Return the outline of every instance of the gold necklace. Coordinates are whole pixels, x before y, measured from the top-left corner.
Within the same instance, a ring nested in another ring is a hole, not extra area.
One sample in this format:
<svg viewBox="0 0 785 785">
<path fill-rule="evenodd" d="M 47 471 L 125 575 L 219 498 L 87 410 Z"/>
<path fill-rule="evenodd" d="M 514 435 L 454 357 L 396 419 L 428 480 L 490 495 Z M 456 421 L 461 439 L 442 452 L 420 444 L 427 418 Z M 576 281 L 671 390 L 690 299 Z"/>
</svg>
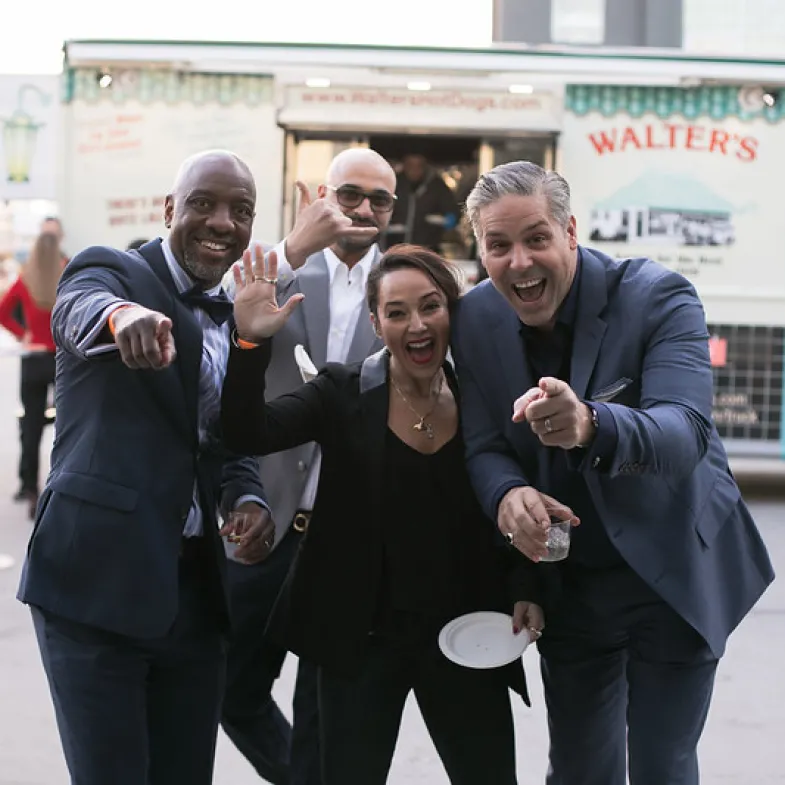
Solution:
<svg viewBox="0 0 785 785">
<path fill-rule="evenodd" d="M 418 422 L 413 425 L 413 430 L 420 433 L 424 433 L 428 439 L 434 439 L 434 430 L 432 424 L 424 422 L 427 417 L 431 416 L 436 407 L 443 387 L 444 379 L 444 374 L 440 372 L 440 378 L 433 405 L 425 414 L 421 414 L 413 407 L 391 375 L 390 380 L 394 388 L 404 403 L 418 419 Z"/>
</svg>

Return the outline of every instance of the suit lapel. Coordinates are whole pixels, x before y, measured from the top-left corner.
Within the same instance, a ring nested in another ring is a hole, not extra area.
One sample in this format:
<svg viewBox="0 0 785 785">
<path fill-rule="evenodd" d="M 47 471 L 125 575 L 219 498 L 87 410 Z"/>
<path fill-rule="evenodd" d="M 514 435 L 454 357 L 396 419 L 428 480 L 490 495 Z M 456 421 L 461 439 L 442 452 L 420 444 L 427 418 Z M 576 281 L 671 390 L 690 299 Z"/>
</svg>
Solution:
<svg viewBox="0 0 785 785">
<path fill-rule="evenodd" d="M 186 405 L 185 410 L 188 419 L 189 431 L 193 436 L 197 432 L 198 414 L 199 380 L 202 355 L 202 330 L 188 307 L 181 302 L 164 256 L 160 239 L 140 247 L 139 252 L 165 286 L 171 297 L 171 308 L 174 315 L 172 329 L 177 355 L 175 363 L 179 373 Z"/>
<path fill-rule="evenodd" d="M 579 398 L 584 398 L 593 374 L 607 327 L 606 321 L 600 317 L 607 304 L 607 285 L 605 268 L 601 261 L 585 249 L 581 249 L 581 261 L 582 265 L 578 306 L 574 330 L 570 377 L 570 385 Z"/>
<path fill-rule="evenodd" d="M 326 364 L 327 342 L 329 327 L 329 305 L 330 301 L 329 278 L 329 271 L 323 252 L 318 252 L 310 257 L 297 275 L 297 279 L 300 290 L 311 305 L 302 308 L 308 342 L 308 351 L 316 367 L 320 370 Z"/>
</svg>

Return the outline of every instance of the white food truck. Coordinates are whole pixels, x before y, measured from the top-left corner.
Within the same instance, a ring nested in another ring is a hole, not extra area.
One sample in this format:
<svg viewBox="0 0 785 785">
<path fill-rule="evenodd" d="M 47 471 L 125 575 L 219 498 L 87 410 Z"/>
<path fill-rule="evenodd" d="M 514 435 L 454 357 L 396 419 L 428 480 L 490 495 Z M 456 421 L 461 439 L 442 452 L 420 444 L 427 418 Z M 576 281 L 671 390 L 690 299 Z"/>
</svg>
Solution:
<svg viewBox="0 0 785 785">
<path fill-rule="evenodd" d="M 617 256 L 648 255 L 684 273 L 695 283 L 707 309 L 715 374 L 715 419 L 731 455 L 785 459 L 785 427 L 782 402 L 785 341 L 785 249 L 778 232 L 785 222 L 781 192 L 785 166 L 785 90 L 785 62 L 684 55 L 674 51 L 531 48 L 498 46 L 485 50 L 316 45 L 105 41 L 69 41 L 65 45 L 58 196 L 71 250 L 97 242 L 119 246 L 160 233 L 162 202 L 180 161 L 190 153 L 213 147 L 232 149 L 252 166 L 259 190 L 255 237 L 268 243 L 278 240 L 292 224 L 296 178 L 316 187 L 334 153 L 349 146 L 372 146 L 394 163 L 410 148 L 424 153 L 461 201 L 479 173 L 501 162 L 525 158 L 559 170 L 570 180 L 581 241 Z M 457 227 L 446 236 L 444 252 L 457 260 L 474 259 L 472 245 Z"/>
</svg>

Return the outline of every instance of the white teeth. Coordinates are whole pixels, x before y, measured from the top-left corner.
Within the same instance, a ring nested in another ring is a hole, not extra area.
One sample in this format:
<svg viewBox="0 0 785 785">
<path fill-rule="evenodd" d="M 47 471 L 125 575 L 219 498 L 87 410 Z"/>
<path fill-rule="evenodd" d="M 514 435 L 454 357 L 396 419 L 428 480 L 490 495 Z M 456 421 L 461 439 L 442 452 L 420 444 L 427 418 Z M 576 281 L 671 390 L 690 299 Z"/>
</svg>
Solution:
<svg viewBox="0 0 785 785">
<path fill-rule="evenodd" d="M 409 348 L 415 349 L 419 349 L 428 347 L 432 343 L 430 339 L 427 339 L 422 341 L 416 342 L 411 342 L 408 344 Z"/>
<path fill-rule="evenodd" d="M 533 279 L 514 284 L 514 288 L 519 290 L 523 290 L 527 289 L 532 288 L 542 283 L 544 279 L 540 278 L 536 279 Z"/>
<path fill-rule="evenodd" d="M 217 251 L 224 251 L 228 249 L 228 245 L 224 244 L 207 241 L 201 241 L 201 244 L 209 249 Z"/>
</svg>

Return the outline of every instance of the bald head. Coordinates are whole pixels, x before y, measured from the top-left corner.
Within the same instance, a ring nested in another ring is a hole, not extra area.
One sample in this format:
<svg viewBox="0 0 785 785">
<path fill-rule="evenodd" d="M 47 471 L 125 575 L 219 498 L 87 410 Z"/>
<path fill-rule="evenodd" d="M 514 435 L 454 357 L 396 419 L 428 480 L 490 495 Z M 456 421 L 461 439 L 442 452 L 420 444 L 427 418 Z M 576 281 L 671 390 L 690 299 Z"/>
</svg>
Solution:
<svg viewBox="0 0 785 785">
<path fill-rule="evenodd" d="M 255 198 L 255 183 L 250 169 L 244 161 L 232 152 L 217 149 L 199 152 L 184 160 L 178 171 L 171 192 L 172 196 L 177 196 L 190 186 L 193 181 L 198 181 L 203 171 L 215 168 L 219 168 L 227 172 L 233 173 L 240 178 L 246 178 L 249 182 Z"/>
<path fill-rule="evenodd" d="M 396 190 L 396 174 L 385 159 L 375 151 L 364 148 L 350 148 L 339 153 L 333 160 L 328 170 L 325 184 L 319 186 L 318 195 L 336 204 L 355 226 L 375 227 L 380 233 L 389 225 L 391 214 L 390 209 L 379 209 L 379 198 L 391 204 Z M 378 234 L 360 239 L 346 235 L 330 248 L 344 261 L 359 259 L 378 238 Z"/>
<path fill-rule="evenodd" d="M 388 162 L 376 151 L 366 148 L 351 148 L 341 152 L 333 159 L 327 172 L 326 181 L 327 185 L 338 186 L 348 181 L 356 172 L 365 177 L 373 177 L 384 183 L 384 187 L 392 193 L 395 193 L 396 181 L 395 172 Z"/>
<path fill-rule="evenodd" d="M 255 208 L 256 192 L 253 177 L 247 165 L 233 153 L 220 150 L 210 150 L 191 156 L 183 162 L 165 204 L 165 224 L 170 229 L 169 243 L 175 257 L 183 269 L 206 289 L 216 285 L 232 264 L 239 259 L 250 240 Z"/>
</svg>

